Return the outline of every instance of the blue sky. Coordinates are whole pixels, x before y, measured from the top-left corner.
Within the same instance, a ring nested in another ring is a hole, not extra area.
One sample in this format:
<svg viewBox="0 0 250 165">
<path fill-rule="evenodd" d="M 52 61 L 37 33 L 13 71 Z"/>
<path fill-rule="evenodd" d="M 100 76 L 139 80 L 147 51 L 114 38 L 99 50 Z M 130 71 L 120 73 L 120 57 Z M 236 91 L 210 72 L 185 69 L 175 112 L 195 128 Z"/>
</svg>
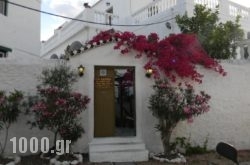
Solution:
<svg viewBox="0 0 250 165">
<path fill-rule="evenodd" d="M 42 0 L 41 10 L 48 12 L 70 17 L 74 17 L 81 12 L 84 8 L 83 3 L 84 3 L 88 2 L 90 5 L 93 4 L 99 0 Z M 41 17 L 41 40 L 46 40 L 51 36 L 53 35 L 54 31 L 54 29 L 56 29 L 66 21 L 68 20 L 57 17 L 44 14 L 42 14 Z"/>
<path fill-rule="evenodd" d="M 80 13 L 84 8 L 82 4 L 87 2 L 91 5 L 97 2 L 99 0 L 42 0 L 42 4 L 41 9 L 44 11 L 62 15 L 64 16 L 73 17 Z M 61 25 L 67 20 L 60 18 L 43 14 L 41 16 L 41 40 L 46 40 L 53 35 L 55 29 Z M 231 0 L 231 1 L 250 7 L 250 0 Z"/>
</svg>

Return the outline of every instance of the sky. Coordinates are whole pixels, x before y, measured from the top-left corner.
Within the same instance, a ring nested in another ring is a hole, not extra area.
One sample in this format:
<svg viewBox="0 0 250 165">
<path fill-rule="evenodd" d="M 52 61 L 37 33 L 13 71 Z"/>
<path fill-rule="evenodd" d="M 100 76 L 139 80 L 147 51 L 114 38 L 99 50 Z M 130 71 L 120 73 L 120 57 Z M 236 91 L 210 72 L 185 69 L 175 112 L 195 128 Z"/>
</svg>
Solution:
<svg viewBox="0 0 250 165">
<path fill-rule="evenodd" d="M 74 17 L 78 15 L 84 8 L 83 4 L 87 2 L 88 3 L 91 5 L 97 2 L 99 0 L 42 0 L 41 10 L 44 11 L 56 14 L 70 17 Z M 45 41 L 54 34 L 54 30 L 56 29 L 66 21 L 68 20 L 61 18 L 44 14 L 41 14 L 41 41 Z"/>
<path fill-rule="evenodd" d="M 44 11 L 53 13 L 61 15 L 70 17 L 74 17 L 81 12 L 84 8 L 83 4 L 87 2 L 91 5 L 92 5 L 98 1 L 99 0 L 42 0 L 42 4 L 41 9 Z M 50 16 L 42 13 L 41 18 L 41 41 L 45 41 L 54 34 L 54 30 L 56 29 L 66 21 L 67 20 L 58 17 Z M 248 7 L 250 7 L 250 1 L 248 0 L 230 0 L 232 1 Z"/>
</svg>

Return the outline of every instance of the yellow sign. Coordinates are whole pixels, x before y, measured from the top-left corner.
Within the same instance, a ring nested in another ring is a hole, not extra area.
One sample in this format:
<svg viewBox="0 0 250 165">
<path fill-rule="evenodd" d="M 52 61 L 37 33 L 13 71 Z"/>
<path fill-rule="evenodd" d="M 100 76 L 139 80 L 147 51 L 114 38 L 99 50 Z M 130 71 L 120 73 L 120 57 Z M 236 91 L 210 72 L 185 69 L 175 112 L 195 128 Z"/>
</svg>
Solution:
<svg viewBox="0 0 250 165">
<path fill-rule="evenodd" d="M 95 80 L 95 87 L 101 89 L 106 89 L 113 88 L 113 82 L 111 77 L 97 77 Z"/>
</svg>

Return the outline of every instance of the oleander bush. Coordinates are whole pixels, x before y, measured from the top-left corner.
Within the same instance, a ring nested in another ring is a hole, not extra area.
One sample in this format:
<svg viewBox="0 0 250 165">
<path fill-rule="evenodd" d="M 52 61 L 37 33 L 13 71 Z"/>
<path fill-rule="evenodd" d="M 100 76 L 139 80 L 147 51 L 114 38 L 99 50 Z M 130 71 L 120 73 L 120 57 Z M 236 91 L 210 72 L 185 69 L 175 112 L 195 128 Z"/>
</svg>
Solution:
<svg viewBox="0 0 250 165">
<path fill-rule="evenodd" d="M 5 91 L 0 91 L 0 127 L 1 133 L 4 132 L 4 140 L 0 142 L 0 157 L 3 157 L 4 155 L 5 150 L 8 138 L 8 134 L 10 126 L 17 121 L 18 118 L 21 112 L 22 103 L 23 97 L 23 93 L 20 91 L 16 90 L 13 92 L 11 92 L 8 94 L 7 95 Z"/>
<path fill-rule="evenodd" d="M 41 75 L 39 79 L 42 83 L 38 86 L 37 91 L 37 98 L 34 103 L 31 109 L 35 117 L 34 121 L 29 122 L 33 127 L 37 127 L 41 129 L 45 128 L 50 131 L 54 133 L 54 147 L 56 144 L 56 140 L 59 138 L 65 140 L 71 140 L 71 144 L 77 141 L 81 137 L 84 130 L 81 122 L 79 117 L 82 112 L 87 109 L 87 105 L 90 100 L 87 96 L 85 96 L 78 92 L 74 92 L 72 89 L 72 85 L 77 81 L 77 76 L 75 72 L 68 67 L 65 63 L 61 63 L 52 68 L 47 68 L 43 70 Z"/>
</svg>

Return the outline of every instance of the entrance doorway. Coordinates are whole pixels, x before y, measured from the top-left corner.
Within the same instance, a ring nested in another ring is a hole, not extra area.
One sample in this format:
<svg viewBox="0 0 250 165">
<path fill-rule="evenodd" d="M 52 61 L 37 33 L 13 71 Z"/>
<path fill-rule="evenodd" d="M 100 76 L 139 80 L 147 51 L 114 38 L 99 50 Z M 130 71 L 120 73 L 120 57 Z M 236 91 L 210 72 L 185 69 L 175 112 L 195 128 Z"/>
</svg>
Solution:
<svg viewBox="0 0 250 165">
<path fill-rule="evenodd" d="M 95 69 L 94 94 L 94 137 L 127 137 L 136 135 L 136 129 L 135 90 L 135 67 L 123 67 L 101 66 L 96 66 Z"/>
</svg>

